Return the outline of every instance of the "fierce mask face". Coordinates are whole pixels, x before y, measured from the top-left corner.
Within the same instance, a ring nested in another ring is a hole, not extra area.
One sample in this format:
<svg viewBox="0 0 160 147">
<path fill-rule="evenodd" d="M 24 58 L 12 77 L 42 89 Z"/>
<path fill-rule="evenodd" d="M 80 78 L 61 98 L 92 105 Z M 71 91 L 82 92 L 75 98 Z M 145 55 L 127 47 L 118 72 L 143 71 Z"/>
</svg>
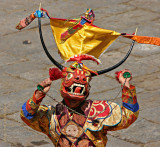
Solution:
<svg viewBox="0 0 160 147">
<path fill-rule="evenodd" d="M 76 68 L 76 69 L 67 68 L 65 72 L 63 72 L 64 78 L 62 79 L 61 90 L 60 89 L 62 97 L 66 100 L 67 98 L 67 100 L 71 100 L 82 101 L 88 97 L 89 93 L 90 87 L 89 83 L 91 79 L 91 75 L 90 72 L 85 70 Z"/>
</svg>

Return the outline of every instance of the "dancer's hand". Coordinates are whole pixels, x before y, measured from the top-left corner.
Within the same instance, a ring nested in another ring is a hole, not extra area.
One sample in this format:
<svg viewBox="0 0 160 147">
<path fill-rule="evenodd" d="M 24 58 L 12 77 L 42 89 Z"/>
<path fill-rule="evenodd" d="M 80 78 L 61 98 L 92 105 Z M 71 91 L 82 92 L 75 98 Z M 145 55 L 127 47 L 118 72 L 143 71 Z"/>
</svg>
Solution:
<svg viewBox="0 0 160 147">
<path fill-rule="evenodd" d="M 47 93 L 50 89 L 52 82 L 50 79 L 51 78 L 48 78 L 38 84 L 37 87 L 39 85 L 43 87 L 43 90 L 37 90 L 35 94 L 35 95 L 37 99 L 45 95 L 45 93 Z"/>
<path fill-rule="evenodd" d="M 115 73 L 116 75 L 117 73 L 116 78 L 119 83 L 121 83 L 121 85 L 123 85 L 127 87 L 130 88 L 130 83 L 129 82 L 132 78 L 132 74 L 130 70 L 126 69 L 125 70 L 121 70 L 121 71 Z M 124 77 L 124 73 L 126 73 L 126 72 L 130 73 L 131 76 L 129 77 Z M 125 82 L 125 85 L 124 84 Z"/>
<path fill-rule="evenodd" d="M 40 85 L 44 88 L 43 91 L 45 93 L 47 93 L 49 90 L 51 86 L 52 82 L 50 79 L 51 78 L 48 78 L 38 84 L 39 85 Z"/>
</svg>

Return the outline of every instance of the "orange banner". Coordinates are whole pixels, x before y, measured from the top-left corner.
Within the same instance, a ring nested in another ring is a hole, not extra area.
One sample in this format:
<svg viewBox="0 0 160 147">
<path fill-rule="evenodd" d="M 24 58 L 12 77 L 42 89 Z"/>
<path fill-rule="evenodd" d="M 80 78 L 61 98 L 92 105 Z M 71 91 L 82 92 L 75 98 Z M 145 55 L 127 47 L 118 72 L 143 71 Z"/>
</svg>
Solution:
<svg viewBox="0 0 160 147">
<path fill-rule="evenodd" d="M 121 35 L 124 37 L 129 38 L 136 41 L 136 42 L 144 44 L 150 44 L 160 46 L 160 38 L 156 37 L 141 36 L 129 35 Z"/>
</svg>

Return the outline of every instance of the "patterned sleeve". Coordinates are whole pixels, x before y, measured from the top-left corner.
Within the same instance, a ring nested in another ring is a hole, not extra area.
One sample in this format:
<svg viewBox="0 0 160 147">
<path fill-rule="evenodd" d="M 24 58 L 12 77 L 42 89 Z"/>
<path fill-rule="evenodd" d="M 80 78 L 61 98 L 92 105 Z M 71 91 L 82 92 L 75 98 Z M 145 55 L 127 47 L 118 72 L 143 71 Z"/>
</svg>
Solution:
<svg viewBox="0 0 160 147">
<path fill-rule="evenodd" d="M 49 131 L 50 117 L 50 112 L 52 108 L 47 106 L 44 106 L 40 105 L 41 102 L 44 97 L 45 96 L 43 96 L 37 100 L 36 100 L 35 96 L 35 92 L 33 96 L 33 97 L 28 100 L 28 101 L 24 103 L 21 110 L 21 115 L 20 113 L 21 118 L 27 125 L 33 129 L 44 133 L 48 135 L 49 135 Z"/>
<path fill-rule="evenodd" d="M 104 129 L 108 130 L 109 131 L 113 131 L 123 129 L 128 127 L 138 118 L 139 112 L 139 105 L 137 101 L 136 92 L 135 86 L 131 85 L 130 88 L 126 87 L 123 88 L 122 93 L 122 107 L 121 105 L 122 113 L 122 118 L 119 124 L 113 127 L 105 127 Z"/>
</svg>

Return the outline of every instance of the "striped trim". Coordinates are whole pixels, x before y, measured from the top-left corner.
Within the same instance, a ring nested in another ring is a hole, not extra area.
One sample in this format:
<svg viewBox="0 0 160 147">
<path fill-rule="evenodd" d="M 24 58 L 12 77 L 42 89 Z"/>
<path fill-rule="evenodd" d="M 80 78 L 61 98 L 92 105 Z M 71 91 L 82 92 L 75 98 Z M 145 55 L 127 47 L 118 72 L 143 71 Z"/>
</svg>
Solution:
<svg viewBox="0 0 160 147">
<path fill-rule="evenodd" d="M 26 110 L 26 106 L 27 102 L 25 102 L 22 107 L 22 110 L 25 117 L 30 120 L 31 119 L 36 115 L 33 115 Z"/>
<path fill-rule="evenodd" d="M 123 106 L 128 109 L 132 111 L 133 112 L 137 112 L 139 110 L 139 106 L 138 102 L 135 104 L 131 104 L 123 102 Z"/>
</svg>

